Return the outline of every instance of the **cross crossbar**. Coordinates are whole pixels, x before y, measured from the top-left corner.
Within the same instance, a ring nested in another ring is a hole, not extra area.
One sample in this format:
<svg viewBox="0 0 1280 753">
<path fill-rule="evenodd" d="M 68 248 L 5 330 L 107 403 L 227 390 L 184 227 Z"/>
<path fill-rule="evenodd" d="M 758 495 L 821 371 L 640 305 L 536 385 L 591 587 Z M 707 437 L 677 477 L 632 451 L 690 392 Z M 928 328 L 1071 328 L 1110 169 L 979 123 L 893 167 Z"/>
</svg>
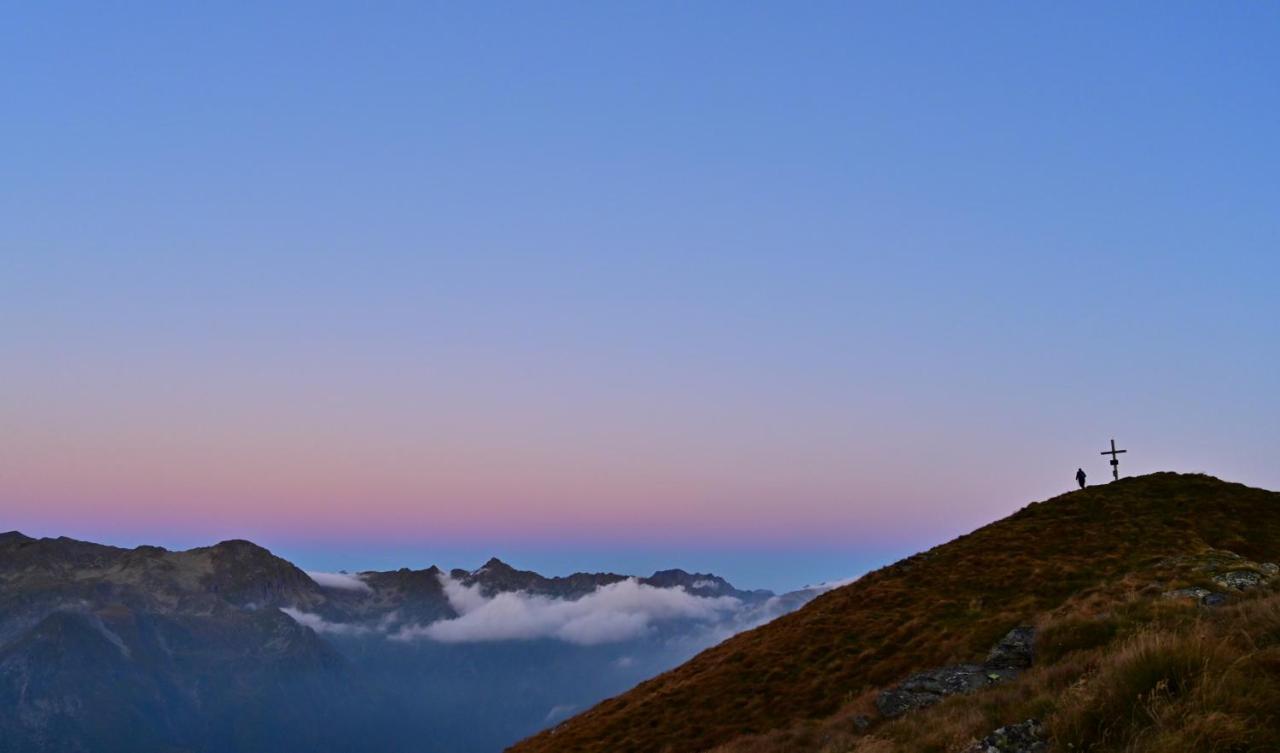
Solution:
<svg viewBox="0 0 1280 753">
<path fill-rule="evenodd" d="M 1111 441 L 1111 449 L 1100 453 L 1102 455 L 1110 455 L 1111 457 L 1109 462 L 1112 467 L 1113 465 L 1113 477 L 1118 481 L 1118 467 L 1119 463 L 1118 458 L 1118 454 L 1126 453 L 1127 450 L 1116 448 L 1114 438 Z"/>
</svg>

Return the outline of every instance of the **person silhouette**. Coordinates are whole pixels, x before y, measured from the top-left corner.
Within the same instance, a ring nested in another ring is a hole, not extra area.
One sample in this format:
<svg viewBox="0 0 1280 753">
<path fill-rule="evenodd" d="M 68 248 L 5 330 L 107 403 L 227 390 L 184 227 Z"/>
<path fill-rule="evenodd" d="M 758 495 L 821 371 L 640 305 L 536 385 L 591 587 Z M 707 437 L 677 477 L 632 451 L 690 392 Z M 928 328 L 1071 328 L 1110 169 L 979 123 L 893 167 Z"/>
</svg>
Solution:
<svg viewBox="0 0 1280 753">
<path fill-rule="evenodd" d="M 1085 488 L 1086 484 L 1086 475 L 1082 468 L 1078 468 L 1077 472 L 1075 477 L 1081 489 Z"/>
</svg>

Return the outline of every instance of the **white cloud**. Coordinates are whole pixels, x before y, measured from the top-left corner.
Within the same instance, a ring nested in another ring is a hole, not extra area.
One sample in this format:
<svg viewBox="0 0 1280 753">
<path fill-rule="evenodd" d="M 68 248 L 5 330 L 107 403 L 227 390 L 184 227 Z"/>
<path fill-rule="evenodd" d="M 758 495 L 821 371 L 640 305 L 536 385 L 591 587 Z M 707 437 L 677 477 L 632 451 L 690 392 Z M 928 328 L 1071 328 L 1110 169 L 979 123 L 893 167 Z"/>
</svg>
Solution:
<svg viewBox="0 0 1280 753">
<path fill-rule="evenodd" d="M 824 582 L 813 586 L 806 586 L 802 590 L 820 593 L 824 593 L 828 591 L 848 585 L 859 579 L 861 575 L 833 581 Z"/>
<path fill-rule="evenodd" d="M 313 571 L 306 571 L 307 575 L 321 587 L 346 590 L 369 591 L 372 589 L 358 576 L 345 573 L 337 573 Z"/>
<path fill-rule="evenodd" d="M 285 607 L 281 611 L 302 625 L 310 628 L 318 633 L 326 633 L 338 635 L 362 635 L 373 632 L 369 627 L 346 623 L 335 623 L 327 621 L 318 615 L 291 608 Z"/>
<path fill-rule="evenodd" d="M 734 597 L 699 597 L 679 588 L 657 588 L 629 579 L 599 587 L 593 592 L 575 600 L 556 599 L 522 592 L 504 592 L 491 597 L 484 597 L 478 586 L 468 587 L 441 573 L 440 578 L 450 603 L 460 616 L 421 626 L 404 627 L 392 637 L 403 640 L 422 638 L 449 643 L 553 638 L 580 645 L 592 645 L 630 640 L 643 636 L 658 621 L 683 619 L 707 622 L 718 621 L 740 609 L 742 603 Z"/>
<path fill-rule="evenodd" d="M 446 573 L 441 572 L 438 576 L 450 604 L 457 613 L 464 615 L 476 611 L 484 606 L 489 600 L 483 594 L 479 586 L 467 587 L 462 582 L 455 580 Z"/>
<path fill-rule="evenodd" d="M 478 585 L 468 586 L 443 572 L 438 576 L 451 607 L 459 616 L 423 625 L 401 625 L 398 611 L 366 624 L 329 622 L 319 615 L 290 608 L 282 610 L 296 621 L 320 633 L 352 636 L 375 635 L 397 640 L 427 639 L 443 643 L 491 642 L 513 640 L 555 639 L 578 645 L 595 645 L 624 642 L 653 634 L 658 622 L 683 620 L 695 623 L 665 636 L 664 643 L 679 650 L 700 649 L 771 620 L 798 607 L 819 594 L 852 582 L 854 578 L 809 586 L 793 594 L 747 604 L 732 596 L 701 597 L 680 587 L 662 588 L 646 585 L 633 578 L 606 585 L 574 601 L 510 591 L 487 597 Z M 369 586 L 357 576 L 340 573 L 308 572 L 320 585 L 330 588 L 369 590 Z M 619 669 L 632 664 L 628 656 L 615 662 Z"/>
<path fill-rule="evenodd" d="M 378 632 L 388 632 L 393 625 L 400 620 L 400 614 L 398 609 L 387 613 L 379 619 L 376 628 Z"/>
<path fill-rule="evenodd" d="M 566 718 L 579 707 L 575 704 L 563 704 L 552 707 L 544 719 L 544 723 L 548 723 Z"/>
</svg>

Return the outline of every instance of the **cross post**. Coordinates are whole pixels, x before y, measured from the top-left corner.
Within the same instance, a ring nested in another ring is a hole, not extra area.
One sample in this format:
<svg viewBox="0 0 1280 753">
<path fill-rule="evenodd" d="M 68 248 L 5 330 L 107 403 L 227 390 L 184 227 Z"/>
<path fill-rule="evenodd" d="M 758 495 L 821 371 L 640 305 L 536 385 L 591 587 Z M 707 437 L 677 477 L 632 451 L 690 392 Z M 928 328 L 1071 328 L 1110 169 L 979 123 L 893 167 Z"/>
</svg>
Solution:
<svg viewBox="0 0 1280 753">
<path fill-rule="evenodd" d="M 1102 455 L 1110 455 L 1111 457 L 1110 461 L 1109 461 L 1113 471 L 1113 480 L 1118 480 L 1118 467 L 1119 463 L 1117 455 L 1128 451 L 1123 449 L 1118 450 L 1116 449 L 1115 440 L 1111 438 L 1111 450 L 1101 452 Z"/>
</svg>

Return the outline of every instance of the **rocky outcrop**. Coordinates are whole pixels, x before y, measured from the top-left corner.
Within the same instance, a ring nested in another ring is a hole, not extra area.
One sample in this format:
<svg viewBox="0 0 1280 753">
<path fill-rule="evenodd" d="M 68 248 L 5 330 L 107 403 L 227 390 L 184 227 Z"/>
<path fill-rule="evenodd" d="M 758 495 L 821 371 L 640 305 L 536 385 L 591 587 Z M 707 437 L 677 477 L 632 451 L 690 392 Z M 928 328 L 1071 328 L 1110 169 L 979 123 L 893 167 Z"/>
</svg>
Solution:
<svg viewBox="0 0 1280 753">
<path fill-rule="evenodd" d="M 1228 602 L 1228 597 L 1225 593 L 1214 592 L 1202 587 L 1187 587 L 1164 592 L 1163 597 L 1169 599 L 1191 599 L 1204 606 L 1213 607 L 1221 606 Z"/>
<path fill-rule="evenodd" d="M 1019 723 L 1008 725 L 999 728 L 983 739 L 974 743 L 964 753 L 1041 753 L 1048 750 L 1048 738 L 1043 726 L 1037 719 L 1029 719 Z"/>
<path fill-rule="evenodd" d="M 911 675 L 898 686 L 880 693 L 876 700 L 877 708 L 883 716 L 891 718 L 903 715 L 908 712 L 934 705 L 950 695 L 971 692 L 1016 677 L 1016 670 L 990 668 L 974 664 L 962 664 L 942 667 Z"/>
<path fill-rule="evenodd" d="M 1269 562 L 1254 562 L 1227 550 L 1212 549 L 1197 555 L 1167 558 L 1161 562 L 1162 566 L 1181 569 L 1189 580 L 1202 580 L 1207 574 L 1209 582 L 1222 590 L 1218 592 L 1202 586 L 1190 586 L 1164 591 L 1163 598 L 1193 600 L 1203 606 L 1214 607 L 1225 605 L 1230 601 L 1232 593 L 1244 592 L 1263 586 L 1280 574 L 1280 565 Z"/>
<path fill-rule="evenodd" d="M 1015 628 L 1005 635 L 990 651 L 984 665 L 989 668 L 1010 669 L 1023 669 L 1028 668 L 1033 664 L 1035 630 L 1029 626 L 1021 626 Z"/>
<path fill-rule="evenodd" d="M 898 685 L 880 693 L 876 700 L 876 707 L 883 716 L 893 718 L 914 710 L 931 706 L 952 695 L 970 692 L 1012 679 L 1022 670 L 1031 666 L 1034 654 L 1034 629 L 1028 626 L 1020 626 L 1010 631 L 993 646 L 984 664 L 962 664 L 940 667 L 911 675 Z"/>
<path fill-rule="evenodd" d="M 1216 576 L 1211 580 L 1221 587 L 1239 591 L 1249 590 L 1258 586 L 1263 582 L 1264 578 L 1261 573 L 1249 570 L 1233 570 Z"/>
</svg>

